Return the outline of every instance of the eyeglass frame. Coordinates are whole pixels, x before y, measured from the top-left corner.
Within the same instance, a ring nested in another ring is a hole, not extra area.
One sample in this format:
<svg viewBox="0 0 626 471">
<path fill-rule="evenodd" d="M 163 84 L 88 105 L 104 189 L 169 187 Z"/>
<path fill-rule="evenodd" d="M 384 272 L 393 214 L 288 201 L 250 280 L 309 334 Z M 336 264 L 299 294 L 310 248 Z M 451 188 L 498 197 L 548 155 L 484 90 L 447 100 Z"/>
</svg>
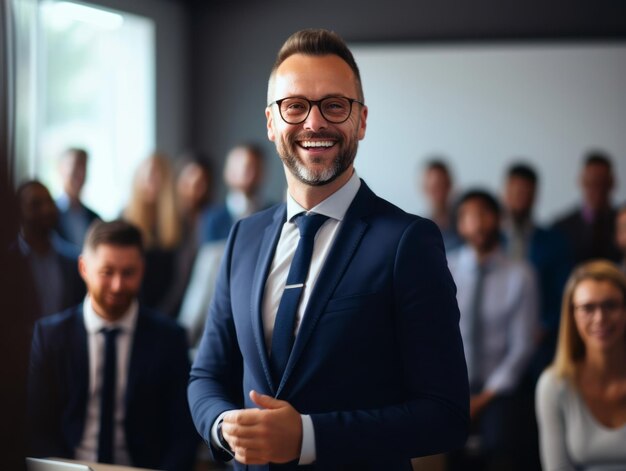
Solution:
<svg viewBox="0 0 626 471">
<path fill-rule="evenodd" d="M 347 121 L 351 117 L 353 103 L 356 103 L 362 106 L 366 106 L 364 103 L 356 99 L 338 95 L 339 96 L 328 96 L 318 100 L 313 100 L 300 96 L 289 96 L 273 101 L 266 106 L 270 107 L 275 104 L 278 106 L 279 115 L 284 122 L 291 125 L 295 125 L 302 124 L 309 116 L 313 106 L 317 106 L 320 113 L 323 118 L 330 123 L 335 124 L 341 124 Z M 321 101 L 339 98 L 348 100 L 350 107 L 349 112 L 344 120 L 340 121 L 332 121 L 327 118 L 322 110 Z M 308 102 L 309 108 L 305 116 L 301 121 L 295 122 L 290 122 L 285 119 L 282 113 L 281 108 L 282 102 L 289 99 L 300 99 Z"/>
<path fill-rule="evenodd" d="M 611 298 L 595 303 L 588 303 L 576 305 L 571 305 L 575 314 L 577 312 L 586 318 L 591 318 L 599 310 L 606 315 L 616 315 L 626 307 L 625 301 L 620 301 Z"/>
</svg>

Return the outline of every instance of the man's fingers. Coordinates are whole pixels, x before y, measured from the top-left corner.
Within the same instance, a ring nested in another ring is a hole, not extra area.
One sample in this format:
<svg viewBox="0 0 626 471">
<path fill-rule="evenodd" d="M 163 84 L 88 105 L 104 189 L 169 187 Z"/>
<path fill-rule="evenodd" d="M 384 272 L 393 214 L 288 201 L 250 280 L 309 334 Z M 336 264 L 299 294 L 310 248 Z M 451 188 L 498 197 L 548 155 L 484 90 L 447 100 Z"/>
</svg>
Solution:
<svg viewBox="0 0 626 471">
<path fill-rule="evenodd" d="M 233 451 L 240 449 L 255 450 L 259 451 L 263 449 L 262 443 L 257 439 L 253 437 L 252 438 L 248 438 L 237 436 L 231 436 L 229 443 Z"/>
<path fill-rule="evenodd" d="M 259 409 L 244 409 L 232 411 L 226 414 L 223 419 L 224 424 L 235 424 L 247 426 L 248 425 L 256 425 L 259 421 Z"/>
<path fill-rule="evenodd" d="M 262 408 L 267 409 L 275 409 L 283 407 L 288 404 L 284 401 L 279 400 L 267 395 L 261 394 L 255 391 L 256 390 L 251 390 L 249 394 L 250 399 L 257 405 Z"/>
<path fill-rule="evenodd" d="M 265 464 L 269 462 L 284 463 L 297 459 L 300 452 L 302 436 L 302 422 L 299 413 L 288 402 L 275 399 L 269 396 L 265 396 L 252 391 L 249 397 L 264 409 L 249 409 L 233 411 L 225 415 L 222 427 L 222 433 L 235 453 L 235 457 L 239 462 L 247 464 Z"/>
<path fill-rule="evenodd" d="M 236 460 L 241 463 L 249 465 L 263 465 L 268 463 L 269 459 L 267 453 L 267 444 L 257 437 L 249 438 L 244 438 L 240 436 L 233 436 L 229 441 Z"/>
<path fill-rule="evenodd" d="M 258 425 L 251 425 L 231 424 L 224 422 L 222 426 L 222 432 L 225 438 L 229 439 L 230 437 L 245 438 L 252 438 L 259 437 L 261 430 Z"/>
</svg>

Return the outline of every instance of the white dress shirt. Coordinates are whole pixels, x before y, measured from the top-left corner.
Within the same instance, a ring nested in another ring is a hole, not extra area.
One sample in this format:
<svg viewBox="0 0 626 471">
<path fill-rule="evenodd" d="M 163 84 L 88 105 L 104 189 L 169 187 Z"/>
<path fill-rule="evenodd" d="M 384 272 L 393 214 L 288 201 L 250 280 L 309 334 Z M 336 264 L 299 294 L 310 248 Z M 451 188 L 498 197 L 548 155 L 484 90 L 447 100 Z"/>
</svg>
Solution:
<svg viewBox="0 0 626 471">
<path fill-rule="evenodd" d="M 344 216 L 360 187 L 360 181 L 355 172 L 350 180 L 336 192 L 309 211 L 300 206 L 288 193 L 287 198 L 287 220 L 283 226 L 265 286 L 262 309 L 263 322 L 266 346 L 268 353 L 271 349 L 271 343 L 276 314 L 285 287 L 289 269 L 297 247 L 300 236 L 298 227 L 293 220 L 296 215 L 309 212 L 324 215 L 330 217 L 319 229 L 315 238 L 313 253 L 309 270 L 298 308 L 295 330 L 296 336 L 316 281 L 334 241 Z"/>
<path fill-rule="evenodd" d="M 487 269 L 484 281 L 480 322 L 482 343 L 478 360 L 474 361 L 475 350 L 471 342 L 472 321 L 471 317 L 474 289 L 479 269 L 477 257 L 473 249 L 466 245 L 451 253 L 448 258 L 450 270 L 457 286 L 457 299 L 460 311 L 460 328 L 469 370 L 472 365 L 478 365 L 479 371 L 468 371 L 470 378 L 475 377 L 479 378 L 484 390 L 490 390 L 496 392 L 509 392 L 517 386 L 534 348 L 534 335 L 538 318 L 538 301 L 536 281 L 533 269 L 525 261 L 516 261 L 509 258 L 499 249 L 490 255 L 484 263 Z"/>
<path fill-rule="evenodd" d="M 247 217 L 255 213 L 262 207 L 262 203 L 259 197 L 252 198 L 248 198 L 243 192 L 232 190 L 225 196 L 225 203 L 228 210 L 234 221 Z"/>
<path fill-rule="evenodd" d="M 362 184 L 355 171 L 346 184 L 330 196 L 309 211 L 305 209 L 288 194 L 287 199 L 287 219 L 282 228 L 268 277 L 266 281 L 262 306 L 262 314 L 266 347 L 270 352 L 275 319 L 278 308 L 286 282 L 290 266 L 295 253 L 300 236 L 299 230 L 292 218 L 303 212 L 321 214 L 330 217 L 320 228 L 316 235 L 311 263 L 299 305 L 296 320 L 295 333 L 296 336 L 313 288 L 339 230 L 343 218 Z M 299 465 L 311 464 L 316 458 L 314 429 L 310 416 L 302 415 L 303 437 Z M 212 439 L 215 446 L 219 443 L 217 439 L 217 425 L 226 412 L 218 417 L 212 428 Z"/>
<path fill-rule="evenodd" d="M 85 327 L 87 333 L 89 364 L 89 384 L 86 417 L 82 439 L 75 451 L 76 459 L 85 461 L 96 462 L 98 454 L 98 438 L 100 423 L 100 400 L 104 369 L 105 348 L 104 335 L 100 332 L 104 329 L 117 328 L 121 330 L 116 338 L 117 346 L 117 360 L 114 423 L 114 458 L 115 464 L 130 465 L 131 463 L 127 448 L 124 427 L 126 390 L 132 345 L 138 314 L 138 304 L 135 300 L 119 321 L 111 323 L 100 317 L 94 310 L 89 295 L 83 303 L 83 312 Z"/>
</svg>

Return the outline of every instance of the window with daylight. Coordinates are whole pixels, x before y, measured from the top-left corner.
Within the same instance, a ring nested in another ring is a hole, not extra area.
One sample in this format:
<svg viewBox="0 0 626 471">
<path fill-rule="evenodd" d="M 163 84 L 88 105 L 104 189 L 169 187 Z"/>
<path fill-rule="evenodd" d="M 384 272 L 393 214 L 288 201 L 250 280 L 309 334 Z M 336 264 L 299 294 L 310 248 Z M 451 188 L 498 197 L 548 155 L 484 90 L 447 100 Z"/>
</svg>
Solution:
<svg viewBox="0 0 626 471">
<path fill-rule="evenodd" d="M 153 151 L 155 144 L 155 30 L 153 21 L 147 18 L 77 2 L 46 0 L 39 3 L 38 20 L 37 59 L 35 144 L 32 159 L 33 173 L 47 184 L 55 196 L 61 191 L 58 173 L 58 162 L 61 154 L 67 147 L 81 147 L 88 151 L 90 158 L 83 200 L 105 218 L 116 217 L 128 199 L 132 176 L 137 163 Z"/>
</svg>

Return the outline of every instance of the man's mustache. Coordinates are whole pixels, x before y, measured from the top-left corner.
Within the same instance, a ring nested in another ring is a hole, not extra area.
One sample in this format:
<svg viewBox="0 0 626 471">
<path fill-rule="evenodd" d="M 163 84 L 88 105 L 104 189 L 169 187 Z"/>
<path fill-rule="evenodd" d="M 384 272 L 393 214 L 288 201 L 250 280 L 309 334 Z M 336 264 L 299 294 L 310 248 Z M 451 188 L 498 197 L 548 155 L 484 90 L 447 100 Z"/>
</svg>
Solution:
<svg viewBox="0 0 626 471">
<path fill-rule="evenodd" d="M 317 132 L 305 131 L 293 136 L 291 139 L 291 142 L 319 139 L 329 139 L 337 141 L 341 141 L 342 139 L 340 134 L 329 132 Z"/>
</svg>

